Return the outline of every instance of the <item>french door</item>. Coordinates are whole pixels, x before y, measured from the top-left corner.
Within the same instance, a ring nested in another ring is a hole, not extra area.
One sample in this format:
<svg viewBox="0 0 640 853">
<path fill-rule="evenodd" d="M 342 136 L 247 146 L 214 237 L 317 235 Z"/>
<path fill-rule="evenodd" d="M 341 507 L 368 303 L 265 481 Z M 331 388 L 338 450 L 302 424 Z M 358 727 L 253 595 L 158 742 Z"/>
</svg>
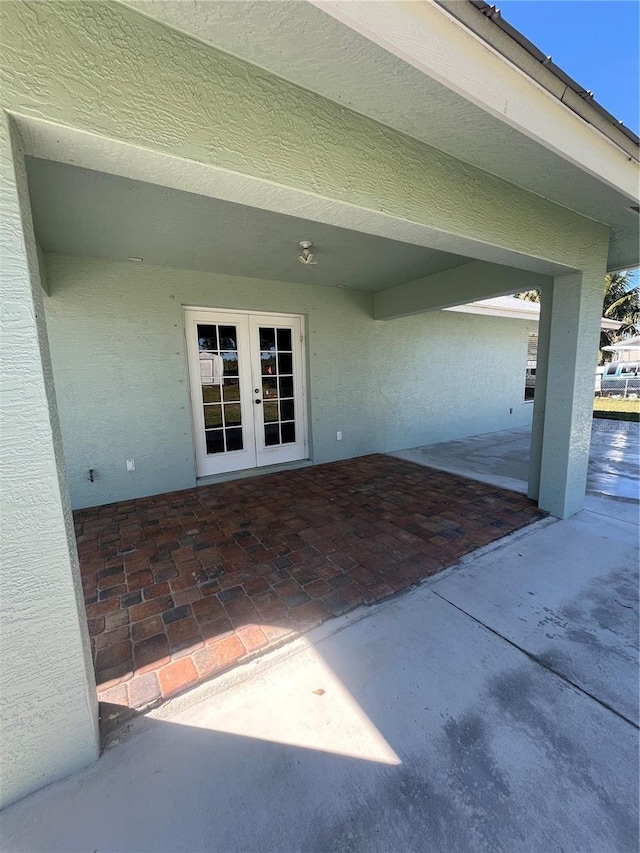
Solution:
<svg viewBox="0 0 640 853">
<path fill-rule="evenodd" d="M 302 317 L 294 316 L 221 312 L 190 308 L 184 310 L 197 473 L 199 477 L 303 459 L 307 454 L 306 417 L 304 395 L 302 345 Z"/>
</svg>

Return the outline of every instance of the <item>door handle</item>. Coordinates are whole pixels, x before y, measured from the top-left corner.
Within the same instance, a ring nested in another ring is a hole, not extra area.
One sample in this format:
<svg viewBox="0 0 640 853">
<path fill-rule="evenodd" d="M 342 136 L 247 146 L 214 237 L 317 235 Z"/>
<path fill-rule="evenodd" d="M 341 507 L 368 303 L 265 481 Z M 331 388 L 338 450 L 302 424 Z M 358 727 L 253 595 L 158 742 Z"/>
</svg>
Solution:
<svg viewBox="0 0 640 853">
<path fill-rule="evenodd" d="M 262 400 L 260 399 L 255 399 L 254 401 L 256 405 L 260 405 L 262 402 Z"/>
</svg>

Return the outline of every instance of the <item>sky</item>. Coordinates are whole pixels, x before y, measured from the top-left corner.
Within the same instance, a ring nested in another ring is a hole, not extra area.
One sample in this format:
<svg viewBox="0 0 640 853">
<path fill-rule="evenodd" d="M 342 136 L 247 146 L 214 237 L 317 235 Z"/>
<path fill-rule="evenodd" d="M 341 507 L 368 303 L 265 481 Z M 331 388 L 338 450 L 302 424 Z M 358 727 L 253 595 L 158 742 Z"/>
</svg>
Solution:
<svg viewBox="0 0 640 853">
<path fill-rule="evenodd" d="M 639 134 L 639 63 L 640 2 L 636 0 L 504 0 L 488 0 L 496 5 L 505 20 L 515 27 L 578 83 L 594 93 L 595 100 L 633 131 Z"/>
</svg>

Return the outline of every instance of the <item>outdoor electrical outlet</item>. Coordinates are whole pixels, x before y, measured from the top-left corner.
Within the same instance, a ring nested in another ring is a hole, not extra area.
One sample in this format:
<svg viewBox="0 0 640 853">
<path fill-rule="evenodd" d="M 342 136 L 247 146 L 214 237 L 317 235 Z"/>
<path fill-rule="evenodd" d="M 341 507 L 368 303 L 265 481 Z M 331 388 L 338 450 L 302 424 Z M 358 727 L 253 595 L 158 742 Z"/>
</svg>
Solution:
<svg viewBox="0 0 640 853">
<path fill-rule="evenodd" d="M 134 459 L 130 459 L 126 461 L 126 470 L 130 472 L 135 470 L 135 461 Z"/>
<path fill-rule="evenodd" d="M 337 441 L 342 440 L 342 431 L 337 431 L 336 436 Z"/>
</svg>

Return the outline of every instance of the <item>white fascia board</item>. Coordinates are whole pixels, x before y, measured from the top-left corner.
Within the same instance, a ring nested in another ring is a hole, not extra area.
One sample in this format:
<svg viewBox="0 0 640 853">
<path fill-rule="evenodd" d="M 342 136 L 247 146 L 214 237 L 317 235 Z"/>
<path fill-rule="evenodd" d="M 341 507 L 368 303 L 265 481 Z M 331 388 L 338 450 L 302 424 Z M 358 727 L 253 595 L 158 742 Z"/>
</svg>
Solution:
<svg viewBox="0 0 640 853">
<path fill-rule="evenodd" d="M 580 117 L 551 93 L 433 0 L 414 2 L 355 2 L 351 0 L 308 0 L 315 6 L 353 30 L 477 106 L 634 201 L 638 198 L 638 162 L 624 149 Z"/>
<path fill-rule="evenodd" d="M 617 331 L 624 325 L 620 322 L 602 318 L 601 329 Z"/>
<path fill-rule="evenodd" d="M 448 307 L 440 310 L 473 314 L 483 316 L 493 316 L 524 320 L 537 323 L 539 322 L 540 309 L 538 304 L 531 302 L 530 305 L 535 306 L 536 310 L 529 308 L 521 311 L 511 308 L 502 308 L 483 305 L 479 303 L 470 303 L 462 305 Z M 601 328 L 607 330 L 612 330 L 616 331 L 621 327 L 622 323 L 604 318 L 602 317 Z"/>
<path fill-rule="evenodd" d="M 488 316 L 493 316 L 532 321 L 537 323 L 539 320 L 539 311 L 524 310 L 520 311 L 509 308 L 509 309 L 483 305 L 476 303 L 467 304 L 448 307 L 441 310 Z"/>
</svg>

